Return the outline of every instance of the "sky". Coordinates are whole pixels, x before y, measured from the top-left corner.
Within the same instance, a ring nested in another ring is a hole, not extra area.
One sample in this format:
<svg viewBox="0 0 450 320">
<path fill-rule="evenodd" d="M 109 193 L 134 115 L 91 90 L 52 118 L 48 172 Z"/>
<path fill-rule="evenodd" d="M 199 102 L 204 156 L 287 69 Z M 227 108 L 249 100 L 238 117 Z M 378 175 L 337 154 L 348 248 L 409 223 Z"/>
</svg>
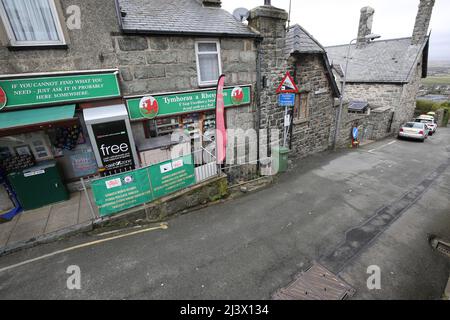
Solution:
<svg viewBox="0 0 450 320">
<path fill-rule="evenodd" d="M 413 29 L 418 8 L 419 0 L 292 0 L 291 25 L 298 23 L 316 38 L 323 46 L 346 44 L 357 36 L 360 13 L 360 9 L 365 6 L 372 6 L 375 10 L 374 20 L 372 32 L 382 35 L 382 39 L 390 39 L 412 36 Z M 450 0 L 436 0 L 430 27 L 432 34 L 430 50 L 430 60 L 445 60 L 450 61 Z M 222 0 L 222 7 L 230 12 L 239 7 L 250 9 L 264 4 L 264 0 Z M 289 9 L 289 0 L 272 0 L 272 5 L 287 10 Z"/>
</svg>

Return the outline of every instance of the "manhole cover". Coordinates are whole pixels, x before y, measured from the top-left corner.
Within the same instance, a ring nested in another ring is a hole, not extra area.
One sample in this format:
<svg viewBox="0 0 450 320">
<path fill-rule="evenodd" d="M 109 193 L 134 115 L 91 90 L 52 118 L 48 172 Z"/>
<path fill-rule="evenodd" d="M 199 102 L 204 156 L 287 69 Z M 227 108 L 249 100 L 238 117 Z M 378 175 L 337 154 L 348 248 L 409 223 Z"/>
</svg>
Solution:
<svg viewBox="0 0 450 320">
<path fill-rule="evenodd" d="M 303 273 L 291 284 L 287 287 L 280 290 L 273 295 L 273 300 L 343 300 L 355 295 L 355 290 L 342 280 L 322 266 L 318 264 L 314 264 L 310 269 Z"/>
<path fill-rule="evenodd" d="M 437 238 L 433 236 L 430 240 L 430 242 L 433 248 L 442 254 L 448 256 L 446 257 L 450 257 L 450 243 L 447 242 L 441 239 Z"/>
</svg>

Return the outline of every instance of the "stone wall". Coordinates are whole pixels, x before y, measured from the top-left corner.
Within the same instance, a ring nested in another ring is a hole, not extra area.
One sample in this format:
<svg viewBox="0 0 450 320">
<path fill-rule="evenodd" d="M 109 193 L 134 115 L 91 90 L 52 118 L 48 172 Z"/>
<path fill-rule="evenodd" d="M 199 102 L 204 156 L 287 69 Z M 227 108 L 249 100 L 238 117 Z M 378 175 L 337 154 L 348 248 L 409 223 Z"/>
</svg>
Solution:
<svg viewBox="0 0 450 320">
<path fill-rule="evenodd" d="M 133 95 L 191 90 L 200 88 L 198 82 L 195 48 L 195 39 L 190 37 L 142 36 L 119 35 L 112 38 L 122 79 L 124 96 Z M 254 85 L 256 81 L 256 48 L 253 39 L 225 39 L 220 39 L 222 70 L 226 77 L 226 85 L 250 84 Z"/>
<path fill-rule="evenodd" d="M 253 28 L 259 31 L 264 40 L 261 43 L 261 79 L 265 79 L 261 92 L 260 101 L 260 127 L 263 129 L 278 129 L 282 132 L 284 125 L 284 109 L 277 106 L 277 97 L 276 90 L 285 75 L 287 71 L 293 71 L 293 65 L 288 63 L 287 57 L 284 53 L 286 33 L 286 23 L 289 15 L 284 10 L 269 6 L 262 6 L 256 8 L 251 11 L 249 19 L 249 25 Z"/>
<path fill-rule="evenodd" d="M 396 114 L 394 120 L 393 126 L 393 130 L 398 131 L 401 125 L 406 122 L 411 121 L 414 117 L 416 108 L 417 98 L 421 82 L 422 74 L 422 64 L 423 63 L 419 62 L 413 72 L 411 80 L 408 84 L 404 85 L 400 103 L 396 110 Z M 419 57 L 418 61 L 422 61 L 422 57 Z"/>
<path fill-rule="evenodd" d="M 296 157 L 302 157 L 328 149 L 330 138 L 335 121 L 336 115 L 332 90 L 329 80 L 326 75 L 327 70 L 324 65 L 322 54 L 299 54 L 295 56 L 296 82 L 299 84 L 302 94 L 308 94 L 308 118 L 299 122 L 294 121 L 291 140 L 292 150 L 292 155 Z"/>
<path fill-rule="evenodd" d="M 75 4 L 81 8 L 81 30 L 69 30 L 63 22 L 63 28 L 66 33 L 67 48 L 31 50 L 32 49 L 10 50 L 7 47 L 3 26 L 0 27 L 1 38 L 0 55 L 0 74 L 7 74 L 60 71 L 88 70 L 113 68 L 117 67 L 117 61 L 115 57 L 113 44 L 110 33 L 119 32 L 119 28 L 114 1 L 110 0 L 60 0 L 61 8 L 61 14 L 65 13 L 68 7 Z"/>
</svg>

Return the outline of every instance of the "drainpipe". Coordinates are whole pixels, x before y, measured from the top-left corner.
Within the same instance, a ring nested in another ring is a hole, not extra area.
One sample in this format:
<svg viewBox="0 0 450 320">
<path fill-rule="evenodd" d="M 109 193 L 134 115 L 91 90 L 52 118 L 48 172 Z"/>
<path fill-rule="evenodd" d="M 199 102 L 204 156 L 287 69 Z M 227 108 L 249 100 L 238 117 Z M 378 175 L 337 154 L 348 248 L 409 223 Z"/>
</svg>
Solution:
<svg viewBox="0 0 450 320">
<path fill-rule="evenodd" d="M 262 39 L 258 38 L 256 41 L 257 52 L 256 73 L 257 80 L 256 85 L 256 108 L 257 108 L 255 125 L 257 134 L 257 159 L 258 157 L 257 166 L 259 171 L 260 161 L 260 140 L 261 118 L 261 100 L 262 82 L 262 78 L 261 74 L 262 66 L 261 68 L 262 58 L 263 54 L 261 45 Z"/>
</svg>

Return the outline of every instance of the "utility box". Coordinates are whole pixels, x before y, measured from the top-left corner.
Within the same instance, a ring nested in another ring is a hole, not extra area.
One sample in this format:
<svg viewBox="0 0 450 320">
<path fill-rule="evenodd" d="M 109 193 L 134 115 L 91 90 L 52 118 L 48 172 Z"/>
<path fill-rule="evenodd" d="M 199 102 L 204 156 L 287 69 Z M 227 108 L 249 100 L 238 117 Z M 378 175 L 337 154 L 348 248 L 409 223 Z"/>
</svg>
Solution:
<svg viewBox="0 0 450 320">
<path fill-rule="evenodd" d="M 288 159 L 290 150 L 286 147 L 275 147 L 273 148 L 272 149 L 272 156 L 273 172 L 275 173 L 279 173 L 286 172 L 288 169 Z"/>
<path fill-rule="evenodd" d="M 55 203 L 69 200 L 70 196 L 63 182 L 59 171 L 55 161 L 50 161 L 28 169 L 9 174 L 8 176 L 8 180 L 15 193 L 20 204 L 24 210 L 31 210 Z"/>
</svg>

